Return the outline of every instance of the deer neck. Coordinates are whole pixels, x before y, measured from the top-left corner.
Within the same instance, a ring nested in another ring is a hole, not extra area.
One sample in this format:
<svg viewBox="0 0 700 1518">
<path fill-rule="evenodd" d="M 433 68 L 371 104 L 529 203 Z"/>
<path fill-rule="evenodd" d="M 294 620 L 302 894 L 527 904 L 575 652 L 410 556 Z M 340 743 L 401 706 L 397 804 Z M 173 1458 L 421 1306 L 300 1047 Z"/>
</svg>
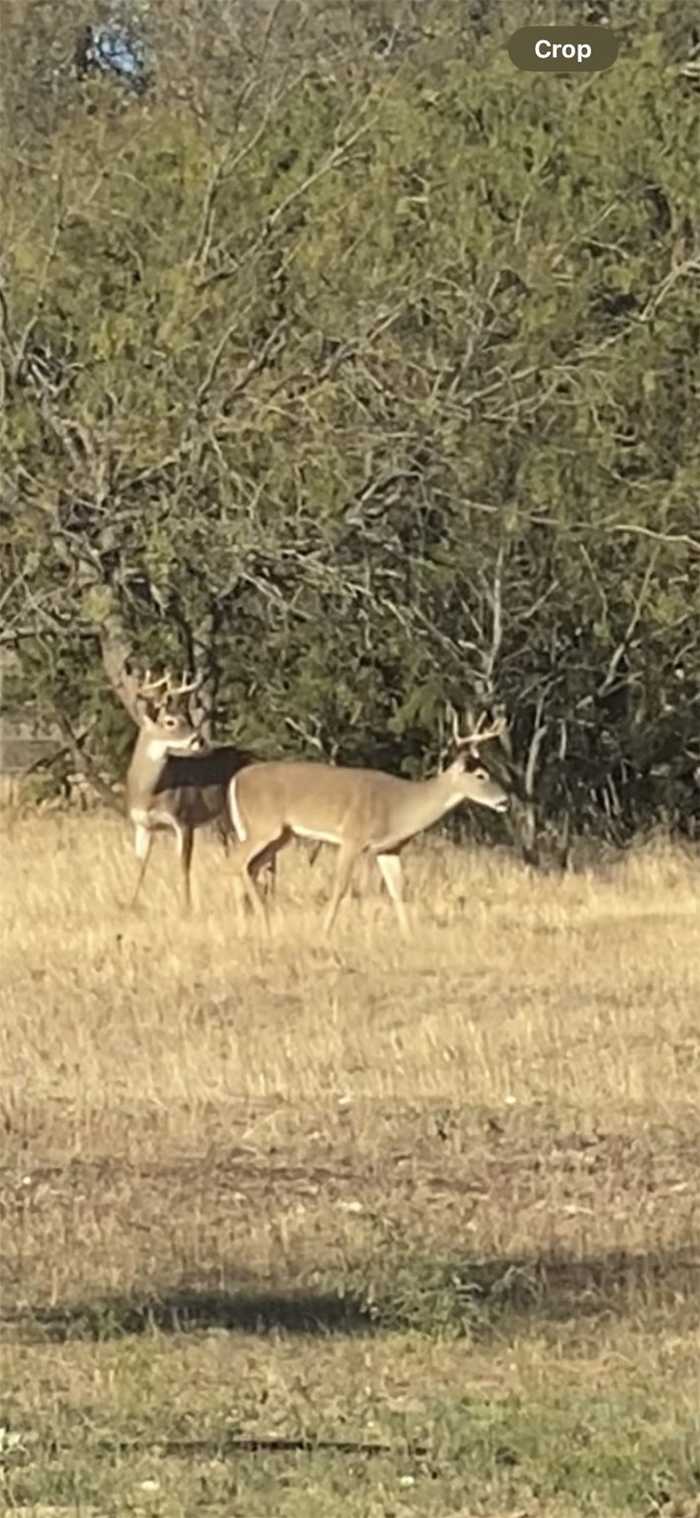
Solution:
<svg viewBox="0 0 700 1518">
<path fill-rule="evenodd" d="M 127 792 L 132 801 L 152 795 L 157 781 L 168 761 L 169 756 L 163 745 L 146 733 L 141 732 L 137 740 L 127 776 Z"/>
<path fill-rule="evenodd" d="M 407 782 L 407 789 L 397 810 L 396 820 L 407 827 L 407 836 L 415 835 L 427 828 L 454 809 L 463 798 L 452 782 L 448 772 L 444 772 L 428 780 Z"/>
</svg>

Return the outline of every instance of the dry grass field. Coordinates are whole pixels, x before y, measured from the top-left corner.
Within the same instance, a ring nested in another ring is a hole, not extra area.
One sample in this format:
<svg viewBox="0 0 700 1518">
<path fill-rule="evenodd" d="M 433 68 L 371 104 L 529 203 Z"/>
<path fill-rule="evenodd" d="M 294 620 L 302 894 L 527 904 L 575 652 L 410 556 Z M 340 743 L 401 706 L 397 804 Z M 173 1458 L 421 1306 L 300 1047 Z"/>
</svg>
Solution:
<svg viewBox="0 0 700 1518">
<path fill-rule="evenodd" d="M 379 895 L 344 903 L 332 949 L 319 940 L 320 907 L 329 885 L 329 852 L 310 870 L 303 850 L 282 855 L 274 933 L 268 940 L 236 915 L 230 871 L 216 842 L 196 839 L 193 916 L 181 918 L 174 850 L 159 843 L 138 913 L 125 910 L 135 871 L 127 829 L 115 818 L 7 818 L 1 824 L 0 919 L 0 1509 L 21 1514 L 281 1515 L 285 1518 L 439 1518 L 700 1513 L 700 1402 L 698 1395 L 700 1248 L 700 860 L 660 844 L 559 877 L 530 877 L 506 851 L 462 851 L 431 839 L 405 853 L 416 933 L 408 948 L 399 940 L 389 903 Z"/>
</svg>

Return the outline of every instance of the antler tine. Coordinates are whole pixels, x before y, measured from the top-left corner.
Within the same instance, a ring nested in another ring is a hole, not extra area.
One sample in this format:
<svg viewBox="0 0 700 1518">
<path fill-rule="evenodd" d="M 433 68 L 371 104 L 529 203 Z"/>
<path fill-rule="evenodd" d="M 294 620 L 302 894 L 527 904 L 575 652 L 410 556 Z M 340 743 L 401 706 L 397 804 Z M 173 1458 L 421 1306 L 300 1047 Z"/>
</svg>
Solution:
<svg viewBox="0 0 700 1518">
<path fill-rule="evenodd" d="M 459 744 L 459 726 L 457 712 L 449 699 L 446 703 L 446 713 L 450 721 L 452 730 L 452 737 L 455 744 Z"/>
<path fill-rule="evenodd" d="M 140 694 L 145 695 L 149 695 L 160 689 L 169 683 L 170 675 L 167 670 L 160 679 L 153 680 L 151 677 L 151 670 L 149 666 L 146 670 L 144 679 L 141 683 L 140 688 Z"/>
<path fill-rule="evenodd" d="M 183 671 L 182 680 L 179 686 L 172 686 L 169 690 L 169 696 L 176 697 L 191 693 L 198 689 L 202 682 L 202 674 L 195 675 L 193 679 L 188 682 L 187 675 L 188 671 Z"/>
<path fill-rule="evenodd" d="M 486 715 L 482 713 L 473 732 L 456 740 L 458 746 L 463 747 L 469 746 L 476 747 L 485 742 L 494 740 L 502 735 L 506 727 L 505 718 L 498 718 L 489 729 L 484 730 L 482 725 Z"/>
</svg>

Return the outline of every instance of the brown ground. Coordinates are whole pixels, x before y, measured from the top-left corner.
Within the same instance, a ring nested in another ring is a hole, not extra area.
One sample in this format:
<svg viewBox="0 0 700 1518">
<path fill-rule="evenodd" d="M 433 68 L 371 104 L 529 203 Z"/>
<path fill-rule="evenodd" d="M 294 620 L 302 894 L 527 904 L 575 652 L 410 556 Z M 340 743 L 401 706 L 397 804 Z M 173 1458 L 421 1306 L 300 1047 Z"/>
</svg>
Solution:
<svg viewBox="0 0 700 1518">
<path fill-rule="evenodd" d="M 628 1512 L 695 1514 L 700 1481 L 697 1414 L 699 963 L 698 864 L 661 844 L 566 878 L 531 878 L 503 851 L 469 853 L 430 841 L 406 853 L 416 931 L 408 949 L 400 942 L 386 901 L 345 902 L 332 950 L 320 945 L 317 928 L 331 861 L 282 856 L 277 926 L 270 941 L 237 920 L 226 863 L 215 844 L 196 841 L 194 916 L 182 923 L 170 845 L 160 844 L 138 915 L 124 911 L 134 873 L 126 832 L 109 819 L 21 820 L 5 832 L 0 904 L 0 1240 L 0 1472 L 9 1511 L 309 1514 L 563 1514 Z"/>
</svg>

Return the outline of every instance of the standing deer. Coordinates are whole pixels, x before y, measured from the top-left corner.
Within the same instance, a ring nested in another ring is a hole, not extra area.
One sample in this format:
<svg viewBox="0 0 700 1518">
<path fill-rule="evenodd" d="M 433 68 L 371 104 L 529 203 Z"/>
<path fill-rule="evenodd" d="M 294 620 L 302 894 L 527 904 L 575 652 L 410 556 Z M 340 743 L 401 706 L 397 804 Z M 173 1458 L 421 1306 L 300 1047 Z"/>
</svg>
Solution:
<svg viewBox="0 0 700 1518">
<path fill-rule="evenodd" d="M 227 807 L 228 785 L 241 768 L 260 757 L 232 746 L 207 748 L 188 716 L 171 708 L 198 687 L 198 680 L 174 686 L 168 673 L 159 680 L 151 681 L 149 676 L 135 691 L 131 708 L 140 728 L 126 778 L 126 812 L 135 830 L 134 843 L 140 869 L 131 903 L 135 906 L 146 872 L 154 835 L 158 831 L 171 831 L 175 836 L 181 864 L 185 910 L 191 906 L 190 874 L 195 829 L 214 822 L 222 829 L 224 841 L 231 831 Z"/>
<path fill-rule="evenodd" d="M 486 732 L 479 723 L 474 733 L 459 738 L 455 720 L 454 737 L 457 753 L 451 764 L 433 779 L 412 781 L 371 769 L 339 767 L 313 762 L 271 762 L 249 764 L 233 777 L 228 791 L 232 823 L 239 842 L 235 860 L 247 895 L 256 913 L 266 922 L 267 912 L 256 883 L 260 867 L 295 837 L 334 844 L 339 850 L 333 891 L 324 924 L 325 935 L 330 934 L 358 858 L 364 854 L 374 857 L 396 912 L 402 936 L 410 936 L 404 902 L 400 852 L 406 844 L 465 800 L 502 812 L 508 810 L 508 794 L 489 776 L 480 759 L 480 745 L 500 736 L 506 725 L 502 719 Z"/>
</svg>

